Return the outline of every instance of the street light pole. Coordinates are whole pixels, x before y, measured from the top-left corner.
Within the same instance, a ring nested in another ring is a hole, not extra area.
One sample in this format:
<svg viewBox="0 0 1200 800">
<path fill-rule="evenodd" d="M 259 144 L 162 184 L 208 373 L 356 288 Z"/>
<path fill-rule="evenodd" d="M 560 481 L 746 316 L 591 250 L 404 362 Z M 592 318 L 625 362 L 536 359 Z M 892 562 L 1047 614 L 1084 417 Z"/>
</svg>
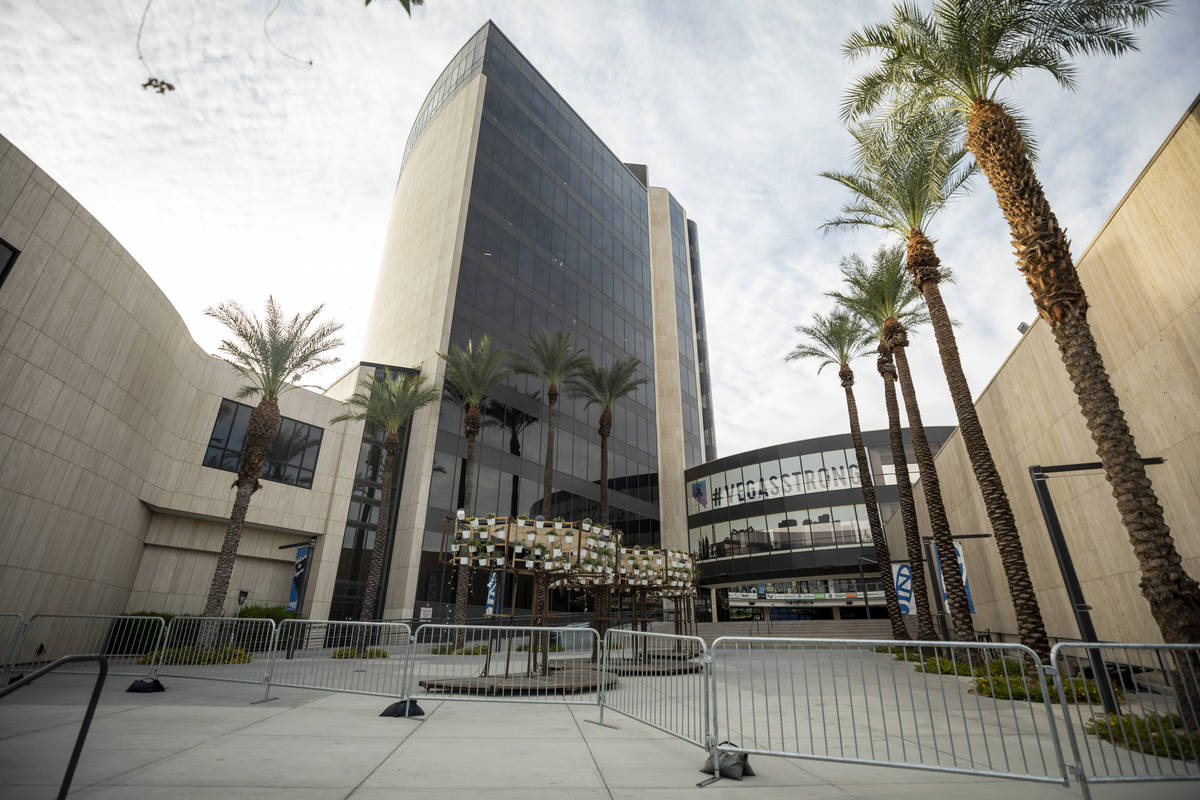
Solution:
<svg viewBox="0 0 1200 800">
<path fill-rule="evenodd" d="M 1099 638 L 1090 615 L 1091 606 L 1086 602 L 1047 483 L 1047 474 L 1077 472 L 1102 469 L 1101 462 L 1082 463 L 1050 466 L 1033 465 L 1029 467 L 1029 473 L 1063 580 L 1065 590 L 1083 642 L 1098 642 Z M 1119 709 L 1113 688 L 1099 648 L 1088 648 L 1088 656 L 1105 713 L 1117 713 Z M 1166 463 L 1163 457 L 1141 459 L 1144 465 L 1156 465 Z"/>
</svg>

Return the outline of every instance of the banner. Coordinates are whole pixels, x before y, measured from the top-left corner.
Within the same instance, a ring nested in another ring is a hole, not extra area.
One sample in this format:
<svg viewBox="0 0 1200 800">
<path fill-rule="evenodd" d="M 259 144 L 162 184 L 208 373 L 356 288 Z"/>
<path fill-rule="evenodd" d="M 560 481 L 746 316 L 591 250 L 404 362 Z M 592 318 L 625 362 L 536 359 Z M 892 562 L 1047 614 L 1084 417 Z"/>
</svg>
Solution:
<svg viewBox="0 0 1200 800">
<path fill-rule="evenodd" d="M 915 615 L 915 605 L 913 601 L 913 593 L 911 569 L 907 562 L 892 562 L 891 566 L 898 600 L 902 615 Z"/>
<path fill-rule="evenodd" d="M 296 612 L 299 600 L 300 589 L 303 584 L 307 567 L 308 545 L 297 547 L 290 596 L 285 608 L 289 612 Z"/>
<path fill-rule="evenodd" d="M 962 545 L 957 541 L 953 543 L 967 598 L 970 613 L 975 614 L 963 552 Z M 943 605 L 949 614 L 948 597 L 946 591 L 945 578 L 941 566 L 940 559 L 935 546 L 933 550 L 935 562 L 942 594 Z"/>
<path fill-rule="evenodd" d="M 494 571 L 490 573 L 488 584 L 488 591 L 485 612 L 486 615 L 492 615 L 496 613 L 496 604 L 498 576 L 497 572 Z"/>
</svg>

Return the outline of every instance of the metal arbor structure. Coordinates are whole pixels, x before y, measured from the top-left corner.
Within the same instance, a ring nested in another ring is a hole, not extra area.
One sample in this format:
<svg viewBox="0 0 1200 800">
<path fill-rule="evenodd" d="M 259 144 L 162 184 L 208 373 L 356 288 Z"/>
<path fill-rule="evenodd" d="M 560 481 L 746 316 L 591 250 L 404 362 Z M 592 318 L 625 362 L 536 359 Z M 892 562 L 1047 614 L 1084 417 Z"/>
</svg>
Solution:
<svg viewBox="0 0 1200 800">
<path fill-rule="evenodd" d="M 621 609 L 625 594 L 629 594 L 632 626 L 645 631 L 650 621 L 649 606 L 654 599 L 668 600 L 674 605 L 674 625 L 676 634 L 695 629 L 696 571 L 690 553 L 639 546 L 622 547 L 620 531 L 589 522 L 546 521 L 490 515 L 459 520 L 448 516 L 444 520 L 440 563 L 504 573 L 512 576 L 510 597 L 487 616 L 511 619 L 520 579 L 545 579 L 550 587 L 585 591 L 593 595 L 594 623 L 602 638 L 612 620 L 613 599 Z M 548 592 L 544 601 L 531 609 L 531 625 L 542 628 L 549 624 Z M 544 672 L 548 664 L 549 639 L 543 636 L 533 649 L 542 655 L 533 659 L 533 670 Z"/>
</svg>

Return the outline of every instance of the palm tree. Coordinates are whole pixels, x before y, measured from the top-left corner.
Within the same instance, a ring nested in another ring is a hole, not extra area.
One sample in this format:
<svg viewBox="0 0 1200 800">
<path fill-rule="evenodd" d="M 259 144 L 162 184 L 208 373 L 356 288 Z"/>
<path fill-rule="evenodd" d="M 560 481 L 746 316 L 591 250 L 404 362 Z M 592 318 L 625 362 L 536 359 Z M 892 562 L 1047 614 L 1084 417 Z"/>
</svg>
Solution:
<svg viewBox="0 0 1200 800">
<path fill-rule="evenodd" d="M 529 341 L 530 357 L 516 355 L 513 369 L 519 374 L 526 374 L 540 379 L 546 384 L 547 414 L 546 450 L 543 481 L 542 515 L 551 511 L 553 483 L 554 450 L 557 416 L 556 409 L 561 386 L 579 375 L 588 361 L 587 355 L 573 346 L 571 333 L 563 332 L 550 333 L 544 329 Z M 549 609 L 548 578 L 544 572 L 537 575 L 534 582 L 533 615 L 545 624 Z M 548 663 L 549 637 L 542 637 L 543 670 Z"/>
<path fill-rule="evenodd" d="M 641 362 L 636 356 L 619 360 L 607 367 L 598 365 L 588 358 L 579 373 L 568 381 L 568 388 L 572 394 L 584 398 L 589 406 L 596 405 L 601 409 L 598 427 L 601 445 L 600 456 L 600 525 L 607 527 L 609 520 L 609 480 L 608 443 L 612 430 L 613 417 L 612 408 L 618 400 L 628 396 L 647 383 L 647 379 L 637 375 Z M 609 591 L 603 590 L 594 592 L 594 623 L 598 633 L 598 639 L 603 639 L 607 626 Z"/>
<path fill-rule="evenodd" d="M 310 327 L 323 308 L 321 304 L 303 316 L 297 315 L 287 321 L 273 297 L 268 298 L 264 322 L 235 303 L 228 302 L 206 309 L 205 314 L 219 320 L 234 336 L 221 342 L 219 350 L 223 357 L 246 381 L 237 394 L 238 399 L 255 398 L 259 400 L 249 419 L 237 476 L 233 486 L 236 490 L 234 503 L 206 602 L 204 617 L 221 617 L 251 496 L 260 488 L 259 478 L 269 448 L 280 427 L 279 396 L 314 370 L 335 363 L 339 360 L 326 354 L 343 343 L 336 335 L 343 325 L 333 321 L 323 322 L 310 332 Z"/>
<path fill-rule="evenodd" d="M 893 638 L 903 640 L 910 639 L 903 620 L 892 575 L 890 553 L 880 516 L 868 458 L 862 437 L 854 390 L 854 374 L 850 362 L 867 354 L 870 350 L 865 345 L 869 337 L 861 324 L 847 312 L 839 310 L 827 316 L 814 314 L 812 323 L 794 328 L 804 340 L 785 356 L 785 360 L 812 359 L 819 361 L 818 373 L 831 364 L 839 367 L 838 376 L 845 393 L 851 433 L 859 468 L 861 488 L 868 517 L 878 567 Z"/>
<path fill-rule="evenodd" d="M 467 442 L 462 508 L 469 516 L 472 512 L 476 438 L 482 426 L 481 406 L 486 396 L 514 374 L 509 362 L 510 353 L 503 349 L 493 349 L 491 337 L 484 333 L 477 348 L 468 339 L 467 348 L 452 344 L 447 354 L 437 353 L 446 363 L 445 381 L 465 409 L 463 432 Z M 456 579 L 454 624 L 465 624 L 470 585 L 471 566 L 459 564 Z"/>
<path fill-rule="evenodd" d="M 1009 500 L 984 435 L 958 353 L 954 332 L 939 286 L 944 277 L 932 241 L 925 235 L 931 220 L 956 196 L 965 192 L 976 169 L 962 143 L 962 119 L 943 108 L 920 108 L 889 120 L 852 126 L 854 171 L 820 173 L 852 190 L 853 198 L 838 216 L 823 225 L 826 230 L 842 227 L 874 227 L 891 233 L 906 241 L 906 268 L 925 300 L 964 443 L 978 483 L 1004 569 L 1022 643 L 1046 657 L 1050 647 Z M 954 550 L 944 538 L 938 544 L 939 559 L 944 565 Z M 927 448 L 916 449 L 919 462 Z M 929 471 L 922 462 L 922 475 Z"/>
<path fill-rule="evenodd" d="M 914 454 L 922 444 L 928 449 L 905 356 L 908 328 L 928 322 L 928 316 L 921 303 L 919 293 L 905 278 L 903 264 L 903 247 L 879 247 L 869 268 L 857 254 L 843 259 L 841 268 L 848 290 L 828 293 L 849 313 L 860 319 L 879 341 L 880 355 L 877 364 L 884 382 L 897 484 L 902 513 L 907 506 L 911 511 L 904 518 L 919 626 L 921 638 L 936 637 L 925 593 L 924 563 L 921 559 L 921 546 L 899 421 L 894 392 L 894 380 L 898 375 L 904 396 Z M 932 468 L 932 457 L 926 461 L 917 456 L 922 475 L 933 535 L 949 541 L 952 555 L 953 547 L 941 500 L 935 469 L 925 474 L 926 462 Z M 957 570 L 957 559 L 953 559 L 954 571 L 946 575 L 947 594 L 954 593 L 955 585 L 963 593 L 961 607 L 950 601 L 956 624 L 961 616 L 970 619 L 960 574 Z"/>
<path fill-rule="evenodd" d="M 359 390 L 345 402 L 348 411 L 331 419 L 331 425 L 346 421 L 362 421 L 384 432 L 385 459 L 382 477 L 381 498 L 374 542 L 359 620 L 372 622 L 376 617 L 377 598 L 388 551 L 393 487 L 403 450 L 400 432 L 418 410 L 436 400 L 439 392 L 427 385 L 420 374 L 377 377 L 369 374 Z"/>
<path fill-rule="evenodd" d="M 1029 70 L 1045 70 L 1065 89 L 1075 88 L 1076 69 L 1070 58 L 1078 53 L 1120 55 L 1137 47 L 1133 29 L 1166 10 L 1163 0 L 1065 0 L 1056 4 L 1030 0 L 937 0 L 928 16 L 909 6 L 895 6 L 890 21 L 854 33 L 843 48 L 848 56 L 882 54 L 881 63 L 856 80 L 842 108 L 846 117 L 859 117 L 886 103 L 947 103 L 967 120 L 966 144 L 990 182 L 1010 229 L 1020 271 L 1024 274 L 1038 312 L 1051 328 L 1141 569 L 1140 587 L 1166 642 L 1200 642 L 1200 584 L 1186 573 L 1087 321 L 1088 302 L 1072 259 L 1066 234 L 1057 221 L 1031 163 L 1023 123 L 1011 107 L 997 99 L 1002 84 Z"/>
<path fill-rule="evenodd" d="M 619 360 L 607 367 L 597 365 L 589 358 L 576 376 L 568 379 L 568 387 L 572 394 L 584 398 L 589 406 L 596 405 L 601 409 L 598 427 L 601 445 L 600 508 L 600 524 L 607 526 L 609 519 L 608 470 L 608 441 L 612 431 L 613 416 L 612 407 L 619 400 L 629 395 L 648 382 L 646 378 L 636 376 L 641 363 L 635 356 Z"/>
</svg>

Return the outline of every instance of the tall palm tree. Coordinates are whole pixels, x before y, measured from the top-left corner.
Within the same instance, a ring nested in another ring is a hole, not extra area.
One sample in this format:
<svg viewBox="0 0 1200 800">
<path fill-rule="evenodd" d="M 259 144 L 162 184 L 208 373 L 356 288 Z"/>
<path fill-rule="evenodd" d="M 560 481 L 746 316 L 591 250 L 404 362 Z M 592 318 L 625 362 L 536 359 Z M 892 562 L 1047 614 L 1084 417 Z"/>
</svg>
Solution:
<svg viewBox="0 0 1200 800">
<path fill-rule="evenodd" d="M 962 143 L 963 121 L 943 107 L 920 107 L 890 119 L 852 126 L 854 170 L 847 172 L 826 171 L 820 174 L 849 188 L 854 196 L 839 215 L 823 225 L 826 230 L 842 227 L 873 227 L 894 234 L 906 243 L 906 266 L 916 288 L 924 297 L 965 446 L 981 492 L 1005 573 L 1022 643 L 1044 656 L 1049 655 L 1049 643 L 1009 500 L 982 430 L 958 352 L 952 323 L 939 289 L 943 274 L 933 244 L 925 233 L 933 218 L 956 196 L 965 192 L 976 167 Z M 938 540 L 939 560 L 944 564 L 954 554 L 948 540 Z M 929 448 L 915 449 L 919 462 Z"/>
<path fill-rule="evenodd" d="M 600 508 L 600 524 L 607 526 L 609 519 L 608 452 L 608 442 L 613 426 L 613 406 L 619 400 L 630 395 L 640 387 L 647 383 L 647 379 L 637 375 L 641 362 L 637 357 L 628 357 L 617 361 L 607 367 L 598 365 L 588 358 L 578 374 L 568 380 L 568 387 L 572 394 L 584 398 L 589 406 L 596 405 L 601 409 L 598 427 L 601 445 Z"/>
<path fill-rule="evenodd" d="M 568 388 L 572 394 L 584 398 L 589 406 L 596 405 L 601 409 L 598 426 L 601 446 L 600 455 L 600 524 L 607 527 L 609 520 L 609 473 L 608 444 L 613 425 L 613 407 L 618 400 L 628 396 L 647 383 L 647 378 L 637 376 L 641 362 L 637 357 L 628 357 L 617 361 L 607 367 L 599 365 L 588 358 L 578 374 L 568 380 Z M 598 640 L 594 642 L 594 647 L 605 636 L 610 593 L 607 589 L 594 591 L 594 623 L 598 633 Z"/>
<path fill-rule="evenodd" d="M 987 177 L 1009 226 L 1020 272 L 1024 274 L 1037 309 L 1053 333 L 1141 569 L 1140 587 L 1166 642 L 1200 642 L 1200 584 L 1186 573 L 1087 321 L 1088 302 L 1072 259 L 1066 234 L 1057 221 L 1031 163 L 1023 124 L 1012 108 L 998 99 L 1001 86 L 1024 71 L 1046 70 L 1063 88 L 1074 89 L 1077 71 L 1071 59 L 1076 53 L 1120 55 L 1138 47 L 1132 30 L 1168 8 L 1163 0 L 1064 0 L 1055 4 L 1033 0 L 937 0 L 928 15 L 908 6 L 895 6 L 890 20 L 852 35 L 843 48 L 848 56 L 879 54 L 883 61 L 854 82 L 842 109 L 847 117 L 860 117 L 884 104 L 946 102 L 967 120 L 966 144 Z"/>
<path fill-rule="evenodd" d="M 469 339 L 466 348 L 452 344 L 448 353 L 437 353 L 446 363 L 445 381 L 464 408 L 464 434 L 467 444 L 462 508 L 468 515 L 472 514 L 476 439 L 482 425 L 480 406 L 486 397 L 513 374 L 509 351 L 502 349 L 493 349 L 490 335 L 484 334 L 476 348 Z M 470 585 L 471 566 L 459 564 L 457 572 L 455 599 L 454 624 L 465 624 Z"/>
<path fill-rule="evenodd" d="M 927 323 L 928 317 L 918 292 L 905 278 L 903 266 L 903 247 L 879 247 L 869 268 L 857 254 L 843 259 L 841 269 L 847 287 L 845 291 L 828 293 L 849 313 L 860 319 L 879 341 L 880 355 L 877 365 L 884 382 L 897 483 L 902 512 L 907 507 L 912 511 L 904 519 L 910 560 L 921 557 L 921 547 L 903 443 L 900 434 L 898 406 L 893 419 L 894 379 L 899 377 L 908 415 L 908 425 L 915 455 L 922 444 L 928 449 L 905 356 L 908 328 Z M 944 539 L 953 547 L 931 458 L 923 459 L 918 456 L 928 508 L 934 537 Z M 924 562 L 911 564 L 921 637 L 935 636 L 924 588 Z M 960 617 L 970 617 L 957 567 L 957 559 L 953 559 L 953 573 L 945 563 L 947 594 L 954 593 L 956 583 L 959 592 L 963 592 L 961 605 L 950 601 L 957 625 Z"/>
<path fill-rule="evenodd" d="M 547 409 L 547 424 L 542 506 L 543 516 L 551 510 L 553 483 L 554 449 L 557 420 L 557 404 L 560 394 L 560 387 L 579 375 L 588 361 L 587 355 L 573 346 L 571 333 L 566 332 L 550 332 L 543 330 L 529 341 L 529 357 L 518 354 L 513 361 L 516 373 L 529 375 L 542 380 L 546 385 Z M 547 575 L 543 572 L 536 575 L 534 583 L 533 614 L 545 625 L 549 609 L 549 592 Z M 548 663 L 549 637 L 542 637 L 542 670 Z"/>
<path fill-rule="evenodd" d="M 287 321 L 272 295 L 267 302 L 265 320 L 260 320 L 236 303 L 228 301 L 204 312 L 222 323 L 232 332 L 232 338 L 223 340 L 218 348 L 223 357 L 246 381 L 237 394 L 238 399 L 259 398 L 249 420 L 236 479 L 233 484 L 235 499 L 206 602 L 204 617 L 219 617 L 222 613 L 251 496 L 260 488 L 259 478 L 269 448 L 280 427 L 279 396 L 314 370 L 335 363 L 339 360 L 326 354 L 343 343 L 336 335 L 343 325 L 333 321 L 323 322 L 310 331 L 310 327 L 323 308 L 321 304 L 303 316 L 297 315 Z"/>
<path fill-rule="evenodd" d="M 845 393 L 851 434 L 859 470 L 861 488 L 865 504 L 888 615 L 894 639 L 910 639 L 900 609 L 892 574 L 890 554 L 880 517 L 870 466 L 862 437 L 854 390 L 854 374 L 850 362 L 867 354 L 870 350 L 866 346 L 869 336 L 859 321 L 842 309 L 827 316 L 814 314 L 811 324 L 798 326 L 794 329 L 803 337 L 801 342 L 785 356 L 785 360 L 812 359 L 818 361 L 818 374 L 828 365 L 837 365 L 840 383 Z"/>
<path fill-rule="evenodd" d="M 381 497 L 374 542 L 359 620 L 372 622 L 376 617 L 378 594 L 388 551 L 393 487 L 403 450 L 400 432 L 418 410 L 438 399 L 438 391 L 426 385 L 423 375 L 415 374 L 391 376 L 385 374 L 381 379 L 369 374 L 363 382 L 360 389 L 345 402 L 348 411 L 331 419 L 331 425 L 346 421 L 363 421 L 383 432 L 385 457 L 382 478 Z"/>
</svg>

